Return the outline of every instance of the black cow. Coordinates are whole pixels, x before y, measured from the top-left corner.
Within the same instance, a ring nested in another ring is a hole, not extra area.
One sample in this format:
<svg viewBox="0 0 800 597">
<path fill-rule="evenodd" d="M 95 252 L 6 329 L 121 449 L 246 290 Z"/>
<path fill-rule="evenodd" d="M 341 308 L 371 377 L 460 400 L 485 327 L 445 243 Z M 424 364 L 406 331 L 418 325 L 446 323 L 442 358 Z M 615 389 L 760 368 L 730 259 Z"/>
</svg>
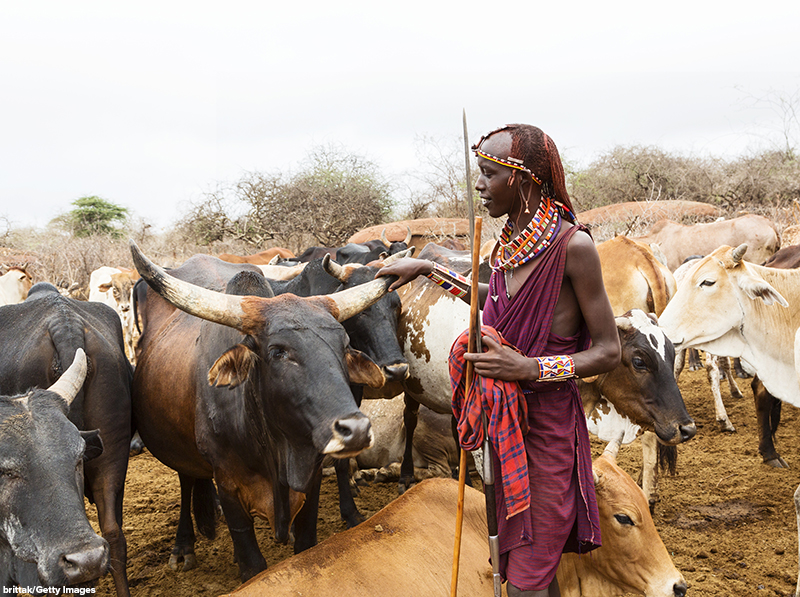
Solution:
<svg viewBox="0 0 800 597">
<path fill-rule="evenodd" d="M 382 377 L 380 386 L 402 383 L 408 375 L 408 364 L 399 345 L 397 330 L 401 304 L 397 293 L 389 293 L 374 304 L 355 316 L 343 322 L 353 348 L 361 351 L 379 367 Z M 380 266 L 338 265 L 328 257 L 310 262 L 296 278 L 288 281 L 268 280 L 276 296 L 287 293 L 304 296 L 326 295 L 368 283 L 373 280 Z M 345 459 L 334 462 L 337 475 L 341 516 L 349 529 L 364 520 L 353 499 L 349 482 L 349 463 Z M 304 504 L 304 514 L 309 522 L 308 527 L 301 527 L 305 517 L 300 519 L 295 529 L 295 552 L 300 552 L 316 544 L 316 526 L 319 489 L 317 485 Z M 364 386 L 352 385 L 356 404 L 360 405 Z M 396 258 L 412 254 L 413 250 L 396 253 Z"/>
<path fill-rule="evenodd" d="M 253 516 L 268 519 L 278 541 L 287 542 L 292 515 L 299 509 L 303 493 L 310 491 L 317 479 L 320 453 L 344 459 L 371 445 L 370 421 L 358 410 L 348 383 L 380 384 L 381 375 L 376 365 L 351 348 L 341 323 L 385 295 L 389 283 L 383 279 L 327 296 L 301 298 L 288 294 L 275 297 L 261 274 L 198 254 L 168 274 L 145 258 L 131 241 L 134 264 L 150 286 L 146 300 L 139 305 L 144 323 L 133 387 L 134 417 L 143 440 L 153 455 L 180 474 L 182 495 L 181 516 L 173 557 L 184 558 L 184 569 L 193 562 L 194 533 L 188 512 L 193 488 L 202 490 L 194 496 L 194 514 L 201 532 L 213 533 L 210 481 L 213 477 L 233 542 L 242 581 L 267 567 L 254 536 Z M 227 281 L 225 293 L 204 288 Z"/>
<path fill-rule="evenodd" d="M 101 303 L 80 301 L 62 296 L 54 286 L 46 283 L 35 284 L 24 303 L 0 307 L 0 395 L 12 395 L 26 392 L 33 387 L 50 387 L 73 360 L 78 349 L 85 350 L 89 363 L 89 371 L 84 385 L 71 405 L 68 418 L 80 430 L 99 429 L 104 445 L 103 454 L 85 464 L 85 493 L 89 501 L 96 504 L 100 528 L 110 550 L 111 573 L 119 596 L 130 595 L 126 573 L 127 549 L 122 527 L 122 510 L 124 487 L 132 429 L 131 418 L 131 391 L 132 369 L 124 354 L 123 335 L 119 318 L 113 309 Z"/>
<path fill-rule="evenodd" d="M 87 370 L 85 353 L 79 348 L 72 364 L 56 382 L 46 390 L 34 389 L 22 395 L 0 397 L 0 584 L 4 587 L 61 587 L 95 580 L 107 571 L 109 563 L 109 544 L 94 532 L 86 516 L 83 495 L 83 463 L 102 454 L 102 445 L 98 431 L 80 432 L 67 417 L 72 402 L 82 386 Z"/>
<path fill-rule="evenodd" d="M 411 232 L 409 228 L 405 241 L 389 242 L 386 238 L 384 229 L 381 235 L 381 239 L 370 240 L 363 243 L 349 243 L 342 247 L 337 248 L 321 247 L 311 247 L 307 249 L 296 259 L 300 262 L 310 262 L 328 255 L 338 263 L 342 265 L 353 263 L 366 264 L 400 252 L 408 249 L 411 238 Z"/>
</svg>

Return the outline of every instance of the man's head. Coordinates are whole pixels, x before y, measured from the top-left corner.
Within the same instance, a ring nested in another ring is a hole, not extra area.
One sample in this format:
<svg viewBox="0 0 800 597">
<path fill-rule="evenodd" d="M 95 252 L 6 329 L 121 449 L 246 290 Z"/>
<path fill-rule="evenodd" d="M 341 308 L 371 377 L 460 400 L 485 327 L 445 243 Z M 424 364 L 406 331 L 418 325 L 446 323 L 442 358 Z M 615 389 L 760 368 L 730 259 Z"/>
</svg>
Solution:
<svg viewBox="0 0 800 597">
<path fill-rule="evenodd" d="M 473 148 L 478 156 L 492 161 L 530 176 L 531 180 L 540 186 L 542 195 L 554 199 L 564 215 L 571 221 L 575 220 L 574 211 L 566 189 L 563 167 L 556 145 L 541 129 L 530 125 L 518 124 L 511 124 L 492 131 L 483 137 Z"/>
</svg>

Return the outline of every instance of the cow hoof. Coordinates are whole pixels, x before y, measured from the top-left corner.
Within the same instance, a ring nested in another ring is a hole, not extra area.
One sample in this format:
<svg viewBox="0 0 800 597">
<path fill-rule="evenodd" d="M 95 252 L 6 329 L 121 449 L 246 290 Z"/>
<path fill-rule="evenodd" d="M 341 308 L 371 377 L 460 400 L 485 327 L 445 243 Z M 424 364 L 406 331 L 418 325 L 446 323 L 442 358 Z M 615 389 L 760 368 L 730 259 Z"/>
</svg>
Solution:
<svg viewBox="0 0 800 597">
<path fill-rule="evenodd" d="M 347 518 L 342 517 L 345 522 L 347 530 L 348 529 L 352 528 L 365 521 L 366 519 L 360 512 L 356 512 L 355 514 Z"/>
<path fill-rule="evenodd" d="M 416 485 L 415 479 L 401 479 L 398 483 L 398 494 L 403 495 L 407 490 Z"/>
<path fill-rule="evenodd" d="M 184 562 L 180 569 L 184 572 L 188 571 L 196 567 L 197 563 L 195 554 L 191 553 L 184 554 L 171 554 L 169 561 L 169 567 L 174 571 L 178 571 L 180 562 Z"/>
<path fill-rule="evenodd" d="M 732 433 L 736 432 L 735 428 L 730 421 L 722 420 L 718 420 L 717 422 L 719 426 L 720 431 Z"/>
<path fill-rule="evenodd" d="M 772 458 L 768 460 L 765 458 L 764 463 L 771 467 L 776 468 L 790 468 L 788 464 L 781 456 L 777 456 L 776 458 Z"/>
</svg>

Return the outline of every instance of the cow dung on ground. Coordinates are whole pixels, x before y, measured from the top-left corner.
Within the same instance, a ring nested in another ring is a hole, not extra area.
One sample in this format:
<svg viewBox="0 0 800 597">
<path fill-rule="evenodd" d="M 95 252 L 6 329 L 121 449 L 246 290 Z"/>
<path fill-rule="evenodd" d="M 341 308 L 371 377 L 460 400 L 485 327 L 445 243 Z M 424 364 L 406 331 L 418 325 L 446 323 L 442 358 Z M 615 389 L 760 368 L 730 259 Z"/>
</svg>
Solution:
<svg viewBox="0 0 800 597">
<path fill-rule="evenodd" d="M 793 595 L 797 574 L 797 529 L 792 495 L 800 482 L 800 419 L 797 409 L 784 403 L 782 421 L 775 442 L 792 469 L 773 469 L 762 464 L 757 448 L 758 439 L 749 380 L 738 380 L 745 400 L 733 401 L 725 390 L 722 398 L 738 432 L 732 434 L 718 431 L 705 371 L 684 371 L 679 383 L 689 411 L 699 425 L 696 437 L 678 448 L 678 475 L 661 477 L 655 522 L 663 541 L 689 585 L 688 595 L 693 597 L 744 596 L 768 597 Z M 128 544 L 128 573 L 132 594 L 144 597 L 215 596 L 233 591 L 240 583 L 227 529 L 221 521 L 216 541 L 199 538 L 196 547 L 198 568 L 187 572 L 173 572 L 167 565 L 179 512 L 178 475 L 145 453 L 131 459 L 124 503 L 124 528 Z M 320 539 L 345 530 L 339 515 L 334 477 L 324 479 L 319 528 Z M 369 516 L 396 497 L 396 482 L 364 486 L 356 500 L 361 511 Z M 273 544 L 267 524 L 259 520 L 257 527 L 260 544 L 269 565 L 291 556 L 292 548 Z M 641 451 L 636 444 L 621 448 L 618 463 L 636 479 L 640 465 Z M 108 575 L 99 582 L 97 595 L 113 596 L 113 583 Z M 593 456 L 602 452 L 602 443 L 593 441 Z"/>
</svg>

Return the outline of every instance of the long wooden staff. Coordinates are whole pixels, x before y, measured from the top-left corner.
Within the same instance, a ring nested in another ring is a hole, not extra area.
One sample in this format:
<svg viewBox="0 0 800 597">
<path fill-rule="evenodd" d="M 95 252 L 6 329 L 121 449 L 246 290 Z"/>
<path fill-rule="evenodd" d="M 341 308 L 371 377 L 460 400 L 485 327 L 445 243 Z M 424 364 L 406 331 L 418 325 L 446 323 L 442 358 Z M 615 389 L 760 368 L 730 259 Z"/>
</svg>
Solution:
<svg viewBox="0 0 800 597">
<path fill-rule="evenodd" d="M 466 114 L 464 109 L 463 118 L 463 131 L 465 154 L 465 164 L 472 259 L 472 266 L 468 352 L 481 352 L 481 332 L 478 285 L 482 218 L 475 218 L 470 167 L 470 158 Z M 501 597 L 501 581 L 499 573 L 499 548 L 495 504 L 493 463 L 490 443 L 488 437 L 488 423 L 484 412 L 481 417 L 485 436 L 483 450 L 484 472 L 484 489 L 486 496 L 487 519 L 488 523 L 490 552 L 492 558 L 494 593 L 495 597 Z M 466 451 L 460 449 L 458 503 L 452 577 L 451 578 L 451 597 L 456 597 L 463 516 L 466 473 Z M 465 386 L 467 390 L 471 387 L 474 369 L 472 362 L 467 361 L 465 372 Z M 480 404 L 480 387 L 478 383 L 478 399 Z"/>
</svg>

